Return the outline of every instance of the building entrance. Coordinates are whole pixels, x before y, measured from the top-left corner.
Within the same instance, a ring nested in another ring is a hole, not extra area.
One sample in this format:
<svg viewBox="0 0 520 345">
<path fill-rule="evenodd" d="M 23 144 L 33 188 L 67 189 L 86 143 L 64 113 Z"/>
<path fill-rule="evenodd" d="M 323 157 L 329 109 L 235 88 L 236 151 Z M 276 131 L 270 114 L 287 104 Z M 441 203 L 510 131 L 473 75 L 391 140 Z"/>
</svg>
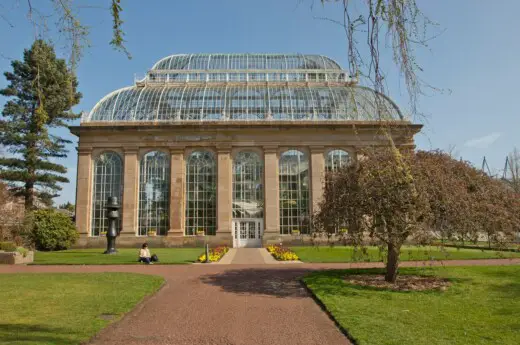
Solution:
<svg viewBox="0 0 520 345">
<path fill-rule="evenodd" d="M 257 248 L 262 246 L 263 226 L 263 219 L 253 218 L 249 219 L 236 219 L 232 221 L 233 237 L 233 248 Z"/>
</svg>

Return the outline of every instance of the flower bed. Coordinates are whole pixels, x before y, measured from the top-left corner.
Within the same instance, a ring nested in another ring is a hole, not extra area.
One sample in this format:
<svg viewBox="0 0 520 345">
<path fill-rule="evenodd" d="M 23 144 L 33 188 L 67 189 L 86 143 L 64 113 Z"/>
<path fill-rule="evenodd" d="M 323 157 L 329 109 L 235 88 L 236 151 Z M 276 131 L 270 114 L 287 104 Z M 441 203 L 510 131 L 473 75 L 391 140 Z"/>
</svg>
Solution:
<svg viewBox="0 0 520 345">
<path fill-rule="evenodd" d="M 212 262 L 216 262 L 220 260 L 229 250 L 230 249 L 226 246 L 218 246 L 220 247 L 213 248 L 209 250 L 209 261 Z M 201 262 L 205 262 L 206 260 L 206 254 L 204 253 L 198 257 L 198 261 Z"/>
<path fill-rule="evenodd" d="M 284 247 L 280 245 L 270 245 L 266 247 L 268 251 L 276 260 L 281 261 L 290 261 L 299 260 L 298 256 L 290 249 L 286 247 Z"/>
</svg>

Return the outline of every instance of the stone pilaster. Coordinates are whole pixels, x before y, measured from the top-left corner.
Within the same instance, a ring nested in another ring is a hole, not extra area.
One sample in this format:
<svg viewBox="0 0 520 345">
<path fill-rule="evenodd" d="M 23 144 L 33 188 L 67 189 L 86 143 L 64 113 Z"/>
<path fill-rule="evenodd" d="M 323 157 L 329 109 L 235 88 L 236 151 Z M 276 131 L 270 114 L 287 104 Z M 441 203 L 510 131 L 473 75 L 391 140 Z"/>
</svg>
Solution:
<svg viewBox="0 0 520 345">
<path fill-rule="evenodd" d="M 92 170 L 92 148 L 80 148 L 78 150 L 77 173 L 76 200 L 76 223 L 77 229 L 81 236 L 89 236 L 90 234 L 91 211 L 92 197 L 92 179 L 93 175 Z"/>
<path fill-rule="evenodd" d="M 170 151 L 171 155 L 170 160 L 170 173 L 171 177 L 170 186 L 170 211 L 169 215 L 170 219 L 170 229 L 168 233 L 169 236 L 184 236 L 185 230 L 185 175 L 184 152 L 184 148 L 172 148 Z"/>
<path fill-rule="evenodd" d="M 121 236 L 135 236 L 137 233 L 137 220 L 139 180 L 139 173 L 138 148 L 129 148 L 124 150 L 124 177 L 123 181 L 124 185 L 123 193 L 122 212 L 122 227 Z"/>
<path fill-rule="evenodd" d="M 311 199 L 310 208 L 311 216 L 319 210 L 319 205 L 323 199 L 324 189 L 325 164 L 324 153 L 324 147 L 320 146 L 311 146 L 310 149 L 311 177 Z"/>
<path fill-rule="evenodd" d="M 217 170 L 218 168 L 217 185 L 217 234 L 231 234 L 232 216 L 232 170 L 231 147 L 217 147 Z"/>
<path fill-rule="evenodd" d="M 265 227 L 264 232 L 267 238 L 271 237 L 274 235 L 279 235 L 279 166 L 277 148 L 275 147 L 264 147 L 264 171 L 265 175 L 264 192 L 264 197 Z"/>
</svg>

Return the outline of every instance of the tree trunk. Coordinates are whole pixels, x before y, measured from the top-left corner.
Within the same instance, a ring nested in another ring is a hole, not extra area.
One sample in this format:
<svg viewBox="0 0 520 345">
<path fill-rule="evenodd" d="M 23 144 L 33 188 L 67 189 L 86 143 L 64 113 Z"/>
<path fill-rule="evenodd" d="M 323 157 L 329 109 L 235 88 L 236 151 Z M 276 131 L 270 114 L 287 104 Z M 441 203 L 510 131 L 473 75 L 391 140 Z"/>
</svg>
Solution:
<svg viewBox="0 0 520 345">
<path fill-rule="evenodd" d="M 399 261 L 400 246 L 393 244 L 388 244 L 388 249 L 386 269 L 385 277 L 385 281 L 392 283 L 395 283 L 397 276 L 398 271 Z"/>
<path fill-rule="evenodd" d="M 25 209 L 26 211 L 30 211 L 34 209 L 34 187 L 33 183 L 26 183 L 25 190 Z"/>
</svg>

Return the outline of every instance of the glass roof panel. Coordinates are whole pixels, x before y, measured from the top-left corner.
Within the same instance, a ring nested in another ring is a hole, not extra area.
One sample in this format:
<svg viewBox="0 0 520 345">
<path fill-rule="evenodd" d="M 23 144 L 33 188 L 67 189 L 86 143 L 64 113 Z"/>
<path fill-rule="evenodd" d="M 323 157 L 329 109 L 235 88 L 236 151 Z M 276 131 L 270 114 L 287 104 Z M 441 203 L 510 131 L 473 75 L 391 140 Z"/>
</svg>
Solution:
<svg viewBox="0 0 520 345">
<path fill-rule="evenodd" d="M 318 55 L 288 54 L 256 54 L 249 53 L 245 54 L 189 54 L 171 55 L 160 60 L 152 67 L 152 71 L 165 70 L 203 70 L 207 69 L 212 70 L 231 70 L 235 69 L 250 70 L 276 70 L 299 69 L 330 69 L 341 70 L 339 64 L 327 57 Z"/>
<path fill-rule="evenodd" d="M 209 84 L 197 86 L 198 87 L 173 85 L 162 86 L 130 87 L 114 92 L 101 100 L 83 122 L 98 121 L 197 121 L 221 119 L 244 120 L 377 120 L 398 120 L 403 119 L 398 107 L 388 98 L 368 88 L 359 86 L 292 86 L 288 85 L 268 86 L 250 86 L 246 84 L 229 86 L 213 86 Z"/>
</svg>

